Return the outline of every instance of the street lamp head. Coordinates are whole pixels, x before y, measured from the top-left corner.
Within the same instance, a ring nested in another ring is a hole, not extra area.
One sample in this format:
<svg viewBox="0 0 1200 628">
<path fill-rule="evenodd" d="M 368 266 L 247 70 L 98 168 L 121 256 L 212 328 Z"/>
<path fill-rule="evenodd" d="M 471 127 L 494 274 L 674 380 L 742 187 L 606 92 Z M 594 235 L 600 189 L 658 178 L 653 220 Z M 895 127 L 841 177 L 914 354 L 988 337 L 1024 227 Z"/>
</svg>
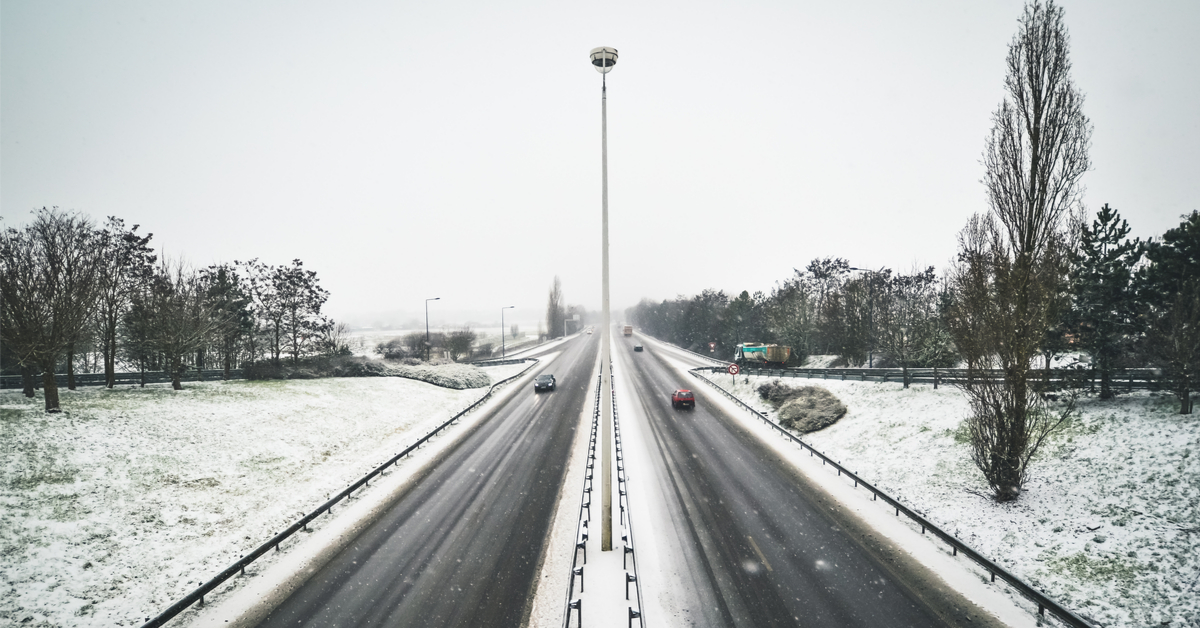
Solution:
<svg viewBox="0 0 1200 628">
<path fill-rule="evenodd" d="M 590 57 L 592 63 L 597 71 L 603 74 L 607 74 L 615 65 L 619 54 L 615 48 L 607 47 L 598 47 L 591 50 Z"/>
</svg>

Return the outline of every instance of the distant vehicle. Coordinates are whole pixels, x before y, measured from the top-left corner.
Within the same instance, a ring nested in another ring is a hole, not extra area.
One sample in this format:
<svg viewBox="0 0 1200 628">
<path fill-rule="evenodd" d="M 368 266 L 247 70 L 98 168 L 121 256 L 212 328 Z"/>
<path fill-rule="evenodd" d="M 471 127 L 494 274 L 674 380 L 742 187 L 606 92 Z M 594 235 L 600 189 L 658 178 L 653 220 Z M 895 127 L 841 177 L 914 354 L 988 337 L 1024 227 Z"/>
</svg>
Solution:
<svg viewBox="0 0 1200 628">
<path fill-rule="evenodd" d="M 643 346 L 639 344 L 635 344 L 633 348 L 633 351 L 638 352 L 642 352 L 643 350 Z"/>
<path fill-rule="evenodd" d="M 752 343 L 744 343 L 736 346 L 734 360 L 739 365 L 760 365 L 776 367 L 783 367 L 790 357 L 791 353 L 791 347 L 772 344 Z"/>
<path fill-rule="evenodd" d="M 593 332 L 591 328 L 588 328 L 586 332 L 588 335 L 592 335 Z"/>
<path fill-rule="evenodd" d="M 672 395 L 672 407 L 676 409 L 683 408 L 694 409 L 695 405 L 695 399 L 692 391 L 684 389 L 674 391 Z"/>
<path fill-rule="evenodd" d="M 556 380 L 553 374 L 543 374 L 536 377 L 534 382 L 535 394 L 544 391 L 554 391 L 556 388 Z"/>
<path fill-rule="evenodd" d="M 633 326 L 631 325 L 625 325 L 623 329 L 623 334 L 626 336 L 632 336 L 633 332 Z"/>
</svg>

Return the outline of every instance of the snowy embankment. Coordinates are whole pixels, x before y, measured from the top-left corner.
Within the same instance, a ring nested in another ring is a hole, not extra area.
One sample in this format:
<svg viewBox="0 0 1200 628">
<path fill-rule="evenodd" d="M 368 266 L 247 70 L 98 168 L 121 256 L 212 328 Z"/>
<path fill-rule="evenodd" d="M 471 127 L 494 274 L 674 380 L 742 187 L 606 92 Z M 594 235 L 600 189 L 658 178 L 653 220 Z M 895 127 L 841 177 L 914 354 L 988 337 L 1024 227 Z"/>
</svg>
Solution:
<svg viewBox="0 0 1200 628">
<path fill-rule="evenodd" d="M 827 380 L 786 379 L 786 384 L 824 386 L 849 407 L 849 413 L 832 427 L 800 437 L 1069 608 L 1105 627 L 1163 625 L 1200 626 L 1200 419 L 1176 414 L 1177 402 L 1167 394 L 1135 393 L 1110 401 L 1081 397 L 1078 414 L 1045 444 L 1032 465 L 1029 482 L 1018 502 L 1003 504 L 990 500 L 988 487 L 971 461 L 964 420 L 969 410 L 960 390 L 917 385 L 905 390 L 900 384 Z M 776 419 L 754 390 L 771 378 L 738 376 L 731 392 L 757 409 Z M 730 376 L 713 375 L 714 382 L 730 390 Z"/>
<path fill-rule="evenodd" d="M 0 571 L 5 594 L 0 597 L 0 624 L 39 626 L 137 626 L 166 607 L 486 393 L 486 389 L 454 390 L 400 377 L 189 383 L 178 393 L 165 384 L 136 388 L 62 390 L 64 414 L 44 415 L 41 398 L 27 399 L 18 391 L 0 391 L 0 447 L 4 448 L 0 477 Z M 493 382 L 522 371 L 524 364 L 485 368 Z"/>
</svg>

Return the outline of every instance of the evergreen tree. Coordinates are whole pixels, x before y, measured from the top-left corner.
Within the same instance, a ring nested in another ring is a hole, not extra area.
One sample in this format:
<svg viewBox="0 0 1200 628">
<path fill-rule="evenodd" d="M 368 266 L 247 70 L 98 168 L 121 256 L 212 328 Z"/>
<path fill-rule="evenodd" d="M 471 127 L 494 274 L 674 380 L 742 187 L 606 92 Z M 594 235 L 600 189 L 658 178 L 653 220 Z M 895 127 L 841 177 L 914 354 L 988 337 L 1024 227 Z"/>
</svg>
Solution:
<svg viewBox="0 0 1200 628">
<path fill-rule="evenodd" d="M 1113 397 L 1111 384 L 1112 373 L 1129 352 L 1136 329 L 1135 295 L 1132 283 L 1134 268 L 1142 254 L 1142 244 L 1137 240 L 1128 240 L 1129 226 L 1116 210 L 1105 204 L 1091 225 L 1083 225 L 1079 247 L 1073 257 L 1072 287 L 1073 291 L 1073 306 L 1067 315 L 1067 329 L 1078 347 L 1089 354 L 1093 368 L 1100 376 L 1102 400 Z"/>
<path fill-rule="evenodd" d="M 1142 268 L 1137 277 L 1139 301 L 1144 306 L 1143 317 L 1147 324 L 1147 347 L 1150 360 L 1162 369 L 1164 379 L 1179 400 L 1181 414 L 1190 414 L 1192 409 L 1191 393 L 1200 383 L 1197 372 L 1200 367 L 1200 212 L 1192 211 L 1179 226 L 1166 232 L 1161 240 L 1147 242 L 1145 255 L 1149 263 Z"/>
</svg>

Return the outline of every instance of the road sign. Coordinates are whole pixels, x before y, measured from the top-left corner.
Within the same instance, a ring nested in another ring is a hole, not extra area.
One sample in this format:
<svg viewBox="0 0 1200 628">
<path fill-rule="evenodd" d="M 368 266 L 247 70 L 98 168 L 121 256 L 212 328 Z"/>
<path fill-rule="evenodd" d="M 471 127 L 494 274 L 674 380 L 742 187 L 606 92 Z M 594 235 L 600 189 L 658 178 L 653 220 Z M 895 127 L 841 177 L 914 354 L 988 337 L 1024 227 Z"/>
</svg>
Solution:
<svg viewBox="0 0 1200 628">
<path fill-rule="evenodd" d="M 715 352 L 715 342 L 709 342 L 710 352 Z"/>
<path fill-rule="evenodd" d="M 740 371 L 739 366 L 735 363 L 728 365 L 727 372 L 732 375 L 737 375 Z"/>
</svg>

